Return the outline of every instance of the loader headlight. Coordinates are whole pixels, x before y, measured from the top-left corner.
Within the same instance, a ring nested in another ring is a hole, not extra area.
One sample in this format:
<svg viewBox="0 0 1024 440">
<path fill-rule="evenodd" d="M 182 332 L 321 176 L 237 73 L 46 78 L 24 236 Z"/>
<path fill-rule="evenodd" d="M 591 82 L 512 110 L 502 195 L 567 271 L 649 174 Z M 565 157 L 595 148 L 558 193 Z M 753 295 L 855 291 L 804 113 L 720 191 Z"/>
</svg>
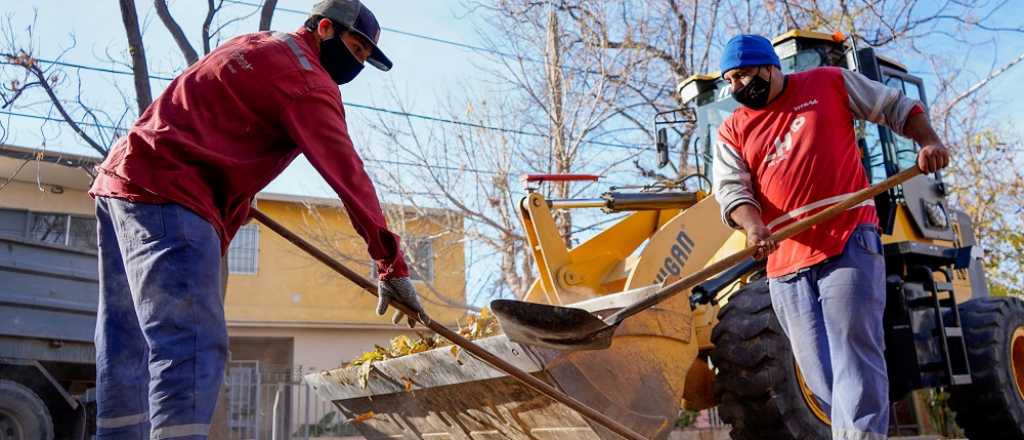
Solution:
<svg viewBox="0 0 1024 440">
<path fill-rule="evenodd" d="M 947 213 L 941 203 L 935 201 L 935 203 L 924 201 L 924 205 L 928 223 L 932 226 L 941 229 L 947 229 L 949 226 Z"/>
</svg>

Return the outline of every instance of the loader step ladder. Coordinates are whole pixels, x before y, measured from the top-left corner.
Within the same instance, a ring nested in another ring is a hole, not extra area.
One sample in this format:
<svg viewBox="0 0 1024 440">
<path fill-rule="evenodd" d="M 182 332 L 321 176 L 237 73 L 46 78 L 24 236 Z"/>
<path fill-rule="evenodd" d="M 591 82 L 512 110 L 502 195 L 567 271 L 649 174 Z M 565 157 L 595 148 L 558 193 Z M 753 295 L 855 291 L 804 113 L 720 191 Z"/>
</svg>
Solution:
<svg viewBox="0 0 1024 440">
<path fill-rule="evenodd" d="M 891 378 L 896 378 L 896 382 L 891 382 L 890 399 L 897 400 L 913 389 L 970 384 L 972 380 L 960 315 L 954 294 L 953 272 L 969 263 L 970 247 L 958 248 L 920 242 L 907 241 L 885 244 L 884 249 L 887 275 L 886 334 L 887 349 L 886 354 Z"/>
<path fill-rule="evenodd" d="M 940 371 L 946 374 L 952 385 L 964 385 L 972 383 L 970 368 L 966 361 L 967 357 L 966 347 L 959 313 L 954 294 L 954 288 L 951 282 L 953 278 L 949 266 L 942 267 L 937 270 L 925 265 L 910 266 L 911 279 L 921 283 L 925 294 L 908 302 L 908 306 L 914 310 L 930 308 L 934 313 L 935 327 L 932 335 L 940 341 L 941 347 L 942 361 L 922 365 L 923 370 Z M 941 274 L 946 281 L 935 281 L 935 273 Z"/>
</svg>

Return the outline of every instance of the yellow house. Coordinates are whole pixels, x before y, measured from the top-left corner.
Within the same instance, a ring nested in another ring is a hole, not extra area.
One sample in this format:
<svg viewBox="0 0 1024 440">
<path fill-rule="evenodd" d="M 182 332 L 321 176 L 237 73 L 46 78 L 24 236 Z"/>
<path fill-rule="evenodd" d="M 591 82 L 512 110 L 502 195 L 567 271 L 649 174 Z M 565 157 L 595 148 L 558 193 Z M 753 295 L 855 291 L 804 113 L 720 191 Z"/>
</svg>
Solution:
<svg viewBox="0 0 1024 440">
<path fill-rule="evenodd" d="M 262 370 L 313 369 L 320 370 L 336 367 L 378 344 L 384 345 L 395 335 L 412 333 L 390 324 L 390 316 L 380 317 L 375 315 L 376 299 L 260 224 L 252 222 L 242 227 L 227 252 L 230 273 L 225 307 L 231 339 L 232 361 L 259 360 Z M 462 219 L 446 210 L 385 206 L 391 227 L 402 236 L 403 248 L 411 267 L 411 274 L 428 314 L 437 321 L 453 325 L 465 312 L 465 268 L 462 241 Z M 354 230 L 338 200 L 267 193 L 257 195 L 256 207 L 368 278 L 375 275 L 363 241 Z"/>
</svg>

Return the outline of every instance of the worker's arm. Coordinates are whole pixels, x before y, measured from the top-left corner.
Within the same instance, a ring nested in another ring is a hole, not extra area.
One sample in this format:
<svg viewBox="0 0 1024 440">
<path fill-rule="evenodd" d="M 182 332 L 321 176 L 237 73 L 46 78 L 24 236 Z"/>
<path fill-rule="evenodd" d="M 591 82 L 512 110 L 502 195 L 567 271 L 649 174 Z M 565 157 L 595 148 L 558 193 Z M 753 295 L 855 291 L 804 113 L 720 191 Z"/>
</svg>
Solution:
<svg viewBox="0 0 1024 440">
<path fill-rule="evenodd" d="M 738 149 L 732 144 L 722 126 L 719 131 L 715 146 L 713 162 L 713 192 L 720 207 L 722 221 L 732 228 L 738 228 L 742 226 L 734 221 L 730 213 L 739 206 L 745 204 L 750 206 L 760 214 L 760 206 L 753 195 L 752 178 L 748 165 Z"/>
<path fill-rule="evenodd" d="M 321 88 L 310 91 L 294 99 L 282 110 L 281 122 L 288 134 L 314 167 L 339 196 L 357 233 L 365 240 L 369 254 L 375 261 L 379 277 L 383 279 L 408 277 L 408 270 L 401 251 L 398 236 L 389 230 L 373 184 L 366 172 L 349 136 L 337 89 L 331 90 Z"/>
<path fill-rule="evenodd" d="M 885 125 L 897 134 L 910 138 L 923 147 L 918 156 L 918 168 L 927 173 L 933 172 L 948 165 L 949 157 L 946 148 L 930 125 L 922 103 L 906 96 L 900 91 L 868 78 L 859 73 L 840 68 L 849 100 L 850 109 L 856 118 Z"/>
<path fill-rule="evenodd" d="M 758 246 L 758 251 L 754 258 L 762 259 L 777 248 L 777 243 L 767 240 L 770 233 L 761 219 L 760 207 L 753 194 L 751 173 L 749 167 L 737 148 L 729 141 L 728 134 L 719 129 L 713 164 L 714 194 L 721 208 L 722 221 L 733 228 L 742 228 L 746 234 L 748 246 Z"/>
<path fill-rule="evenodd" d="M 917 165 L 924 173 L 931 173 L 946 167 L 949 162 L 949 155 L 948 151 L 939 137 L 932 127 L 925 113 L 922 112 L 910 115 L 905 124 L 904 131 L 907 136 L 914 140 L 922 147 L 918 154 Z"/>
<path fill-rule="evenodd" d="M 771 232 L 764 224 L 759 210 L 754 206 L 747 203 L 743 203 L 733 209 L 730 213 L 730 219 L 737 224 L 742 227 L 746 235 L 746 247 L 757 247 L 754 258 L 758 260 L 765 258 L 769 254 L 775 251 L 778 247 L 778 243 L 774 240 L 770 239 Z"/>
</svg>

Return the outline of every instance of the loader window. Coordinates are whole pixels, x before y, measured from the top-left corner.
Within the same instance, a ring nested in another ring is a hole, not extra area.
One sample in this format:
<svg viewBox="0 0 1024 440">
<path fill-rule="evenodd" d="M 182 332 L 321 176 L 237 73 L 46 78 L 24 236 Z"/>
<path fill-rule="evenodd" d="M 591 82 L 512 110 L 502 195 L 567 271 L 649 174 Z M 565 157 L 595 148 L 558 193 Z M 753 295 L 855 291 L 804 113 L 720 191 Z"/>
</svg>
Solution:
<svg viewBox="0 0 1024 440">
<path fill-rule="evenodd" d="M 880 133 L 880 128 L 877 124 L 866 122 L 857 123 L 858 137 L 861 141 L 862 152 L 862 159 L 870 181 L 873 184 L 881 181 L 888 177 L 885 162 L 884 145 Z"/>
<path fill-rule="evenodd" d="M 883 75 L 885 75 L 885 84 L 890 87 L 897 89 L 910 98 L 925 102 L 921 79 L 888 69 L 883 69 Z M 901 170 L 915 165 L 919 147 L 915 142 L 910 139 L 890 132 L 889 135 L 893 149 L 892 154 L 896 168 Z"/>
<path fill-rule="evenodd" d="M 804 49 L 791 56 L 781 59 L 781 70 L 786 74 L 803 71 L 824 65 L 824 57 L 821 51 L 817 49 Z"/>
</svg>

